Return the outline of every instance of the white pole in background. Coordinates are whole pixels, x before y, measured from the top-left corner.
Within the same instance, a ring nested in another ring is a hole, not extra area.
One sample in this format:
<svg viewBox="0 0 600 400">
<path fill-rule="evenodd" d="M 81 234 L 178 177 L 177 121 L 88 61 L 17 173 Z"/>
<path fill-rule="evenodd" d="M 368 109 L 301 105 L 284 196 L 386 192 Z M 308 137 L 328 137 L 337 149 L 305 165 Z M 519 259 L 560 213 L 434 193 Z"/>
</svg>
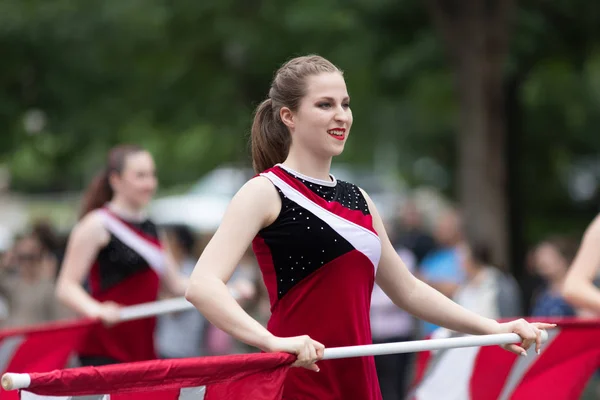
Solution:
<svg viewBox="0 0 600 400">
<path fill-rule="evenodd" d="M 120 321 L 128 321 L 155 316 L 176 312 L 180 312 L 194 309 L 194 306 L 183 297 L 176 298 L 170 299 L 124 307 L 120 311 Z M 234 289 L 230 288 L 230 293 L 236 300 L 240 298 L 239 293 Z"/>
</svg>

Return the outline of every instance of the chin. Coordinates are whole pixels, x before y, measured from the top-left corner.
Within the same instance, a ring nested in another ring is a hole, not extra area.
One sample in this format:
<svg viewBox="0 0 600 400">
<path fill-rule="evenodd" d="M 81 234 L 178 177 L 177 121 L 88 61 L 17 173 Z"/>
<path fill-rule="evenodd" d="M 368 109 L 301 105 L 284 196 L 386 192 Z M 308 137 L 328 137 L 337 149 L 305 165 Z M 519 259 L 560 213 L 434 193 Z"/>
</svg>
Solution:
<svg viewBox="0 0 600 400">
<path fill-rule="evenodd" d="M 136 205 L 141 211 L 141 209 L 145 209 L 149 204 L 151 200 L 151 198 L 145 198 L 143 199 L 138 199 L 138 201 L 136 201 Z"/>
<path fill-rule="evenodd" d="M 344 150 L 345 147 L 343 143 L 342 145 L 336 146 L 331 150 L 331 156 L 338 156 L 342 154 Z"/>
</svg>

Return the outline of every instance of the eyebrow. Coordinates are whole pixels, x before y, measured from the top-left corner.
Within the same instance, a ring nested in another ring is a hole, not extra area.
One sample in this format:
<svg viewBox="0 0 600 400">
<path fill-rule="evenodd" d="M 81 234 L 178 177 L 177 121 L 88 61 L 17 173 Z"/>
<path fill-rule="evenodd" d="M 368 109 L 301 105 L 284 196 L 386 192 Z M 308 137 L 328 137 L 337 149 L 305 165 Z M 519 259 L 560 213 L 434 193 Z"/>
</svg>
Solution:
<svg viewBox="0 0 600 400">
<path fill-rule="evenodd" d="M 325 100 L 333 102 L 335 102 L 335 99 L 332 97 L 327 96 L 323 96 L 319 98 L 318 101 Z M 343 98 L 343 101 L 349 101 L 351 97 L 347 96 Z"/>
</svg>

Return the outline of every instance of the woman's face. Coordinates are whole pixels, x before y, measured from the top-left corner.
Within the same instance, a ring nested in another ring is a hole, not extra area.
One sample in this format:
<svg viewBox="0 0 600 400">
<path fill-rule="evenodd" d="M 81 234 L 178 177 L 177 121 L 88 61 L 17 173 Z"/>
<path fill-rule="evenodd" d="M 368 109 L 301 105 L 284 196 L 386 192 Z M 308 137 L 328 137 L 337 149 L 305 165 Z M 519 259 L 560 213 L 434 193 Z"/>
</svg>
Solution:
<svg viewBox="0 0 600 400">
<path fill-rule="evenodd" d="M 294 146 L 301 146 L 322 157 L 332 157 L 342 153 L 346 141 L 349 135 L 353 120 L 352 114 L 349 104 L 349 97 L 344 78 L 340 72 L 324 73 L 308 77 L 306 81 L 306 94 L 301 100 L 298 108 L 295 112 L 283 111 L 282 118 L 290 130 Z"/>
<path fill-rule="evenodd" d="M 548 243 L 543 243 L 536 249 L 535 256 L 535 267 L 536 271 L 542 278 L 550 280 L 560 278 L 566 273 L 568 266 L 567 262 L 555 247 Z"/>
<path fill-rule="evenodd" d="M 123 198 L 135 207 L 142 208 L 146 206 L 151 200 L 157 188 L 157 179 L 155 173 L 155 165 L 152 157 L 147 151 L 139 151 L 126 156 L 122 172 L 119 174 L 114 174 L 111 178 L 111 183 L 116 194 L 123 196 Z"/>
<path fill-rule="evenodd" d="M 43 250 L 40 242 L 31 236 L 27 236 L 18 242 L 15 247 L 15 261 L 20 268 L 27 269 L 37 269 L 43 256 Z"/>
</svg>

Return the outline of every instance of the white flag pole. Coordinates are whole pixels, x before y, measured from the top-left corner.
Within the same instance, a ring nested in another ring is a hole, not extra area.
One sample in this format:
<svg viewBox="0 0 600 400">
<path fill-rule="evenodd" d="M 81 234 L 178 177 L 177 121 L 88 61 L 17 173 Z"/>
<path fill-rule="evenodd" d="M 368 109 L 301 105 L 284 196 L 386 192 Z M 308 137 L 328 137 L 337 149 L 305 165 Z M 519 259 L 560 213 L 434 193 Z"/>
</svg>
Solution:
<svg viewBox="0 0 600 400">
<path fill-rule="evenodd" d="M 120 311 L 120 321 L 128 321 L 166 314 L 174 312 L 179 312 L 194 309 L 194 306 L 183 297 L 179 297 L 177 298 L 167 299 L 149 303 L 144 303 L 127 307 L 123 307 Z"/>
<path fill-rule="evenodd" d="M 510 334 L 499 334 L 438 339 L 403 342 L 373 345 L 353 346 L 333 348 L 325 349 L 324 359 L 333 359 L 403 353 L 469 347 L 499 345 L 519 343 L 523 340 L 516 334 Z M 25 389 L 30 386 L 31 380 L 29 374 L 15 373 L 5 373 L 2 377 L 1 383 L 4 390 L 10 390 Z M 547 341 L 548 335 L 546 331 L 542 331 L 542 342 Z"/>
<path fill-rule="evenodd" d="M 457 348 L 512 344 L 523 342 L 518 334 L 512 333 L 507 334 L 473 335 L 451 338 L 413 341 L 379 344 L 330 348 L 325 348 L 323 360 L 334 359 L 381 355 L 407 353 L 448 349 Z M 542 342 L 547 341 L 548 335 L 546 331 L 542 331 Z"/>
<path fill-rule="evenodd" d="M 124 307 L 120 311 L 120 322 L 128 321 L 176 312 L 180 312 L 194 309 L 194 306 L 183 297 L 177 297 L 179 298 L 174 298 Z M 240 295 L 235 289 L 230 288 L 230 293 L 235 299 L 239 299 Z"/>
<path fill-rule="evenodd" d="M 6 373 L 2 375 L 1 384 L 4 390 L 11 390 L 24 389 L 29 387 L 31 382 L 30 374 L 24 373 Z"/>
</svg>

